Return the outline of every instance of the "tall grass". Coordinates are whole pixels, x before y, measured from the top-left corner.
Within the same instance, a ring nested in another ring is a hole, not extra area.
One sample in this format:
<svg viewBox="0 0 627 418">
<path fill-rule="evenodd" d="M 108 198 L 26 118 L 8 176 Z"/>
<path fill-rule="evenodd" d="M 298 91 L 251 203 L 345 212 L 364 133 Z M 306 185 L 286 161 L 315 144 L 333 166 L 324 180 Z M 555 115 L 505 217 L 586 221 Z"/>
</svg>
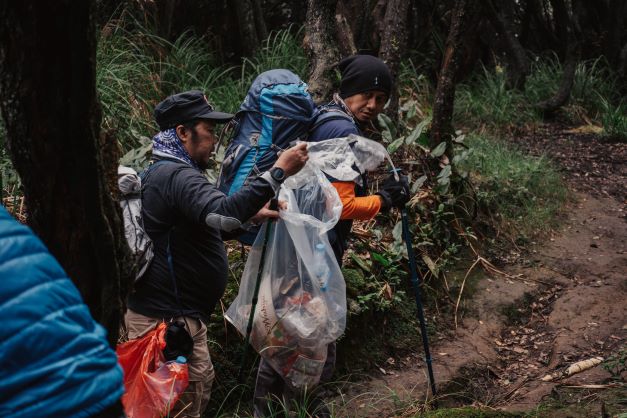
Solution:
<svg viewBox="0 0 627 418">
<path fill-rule="evenodd" d="M 531 105 L 525 98 L 524 94 L 518 90 L 507 88 L 507 75 L 501 68 L 491 71 L 483 67 L 479 73 L 468 82 L 460 85 L 456 91 L 455 106 L 455 118 L 460 122 L 477 127 L 485 126 L 493 130 L 498 130 L 514 125 L 518 126 L 523 124 L 535 122 L 538 118 Z"/>
<path fill-rule="evenodd" d="M 151 136 L 156 129 L 151 112 L 157 103 L 168 95 L 185 90 L 196 89 L 204 91 L 212 103 L 221 110 L 232 112 L 236 111 L 255 77 L 264 71 L 274 68 L 287 68 L 305 78 L 308 63 L 300 43 L 300 32 L 294 33 L 289 29 L 271 33 L 254 57 L 245 59 L 239 67 L 221 65 L 208 48 L 208 41 L 190 32 L 184 33 L 172 42 L 160 37 L 136 21 L 115 20 L 110 22 L 102 30 L 99 38 L 97 54 L 97 87 L 103 107 L 103 127 L 115 129 L 122 148 L 126 151 L 145 146 L 142 137 Z"/>
<path fill-rule="evenodd" d="M 578 106 L 585 110 L 588 116 L 592 119 L 597 118 L 603 110 L 601 98 L 612 101 L 616 99 L 616 86 L 615 77 L 608 68 L 605 62 L 599 59 L 578 62 L 575 69 L 574 79 L 568 106 Z M 557 56 L 553 55 L 547 57 L 539 58 L 533 63 L 531 73 L 525 86 L 525 97 L 528 102 L 534 104 L 546 99 L 556 92 L 559 87 L 563 73 L 563 68 Z"/>
<path fill-rule="evenodd" d="M 455 117 L 458 122 L 473 127 L 486 127 L 493 131 L 501 131 L 513 127 L 537 123 L 541 121 L 542 116 L 534 106 L 540 102 L 549 98 L 559 89 L 563 74 L 563 66 L 555 55 L 540 57 L 533 62 L 530 74 L 522 90 L 508 88 L 506 71 L 500 67 L 493 70 L 484 67 L 468 81 L 458 85 L 455 104 Z M 576 66 L 573 85 L 568 103 L 562 108 L 562 116 L 567 118 L 571 123 L 586 123 L 590 120 L 600 124 L 608 111 L 607 103 L 614 104 L 619 99 L 616 95 L 616 78 L 601 59 L 578 62 Z"/>
<path fill-rule="evenodd" d="M 301 44 L 301 30 L 294 33 L 291 27 L 288 29 L 272 32 L 266 40 L 262 43 L 261 47 L 252 58 L 244 58 L 241 67 L 232 69 L 229 75 L 208 88 L 209 97 L 228 111 L 235 112 L 241 103 L 254 79 L 263 72 L 272 69 L 280 68 L 289 69 L 303 79 L 306 79 L 309 64 Z"/>
<path fill-rule="evenodd" d="M 603 110 L 601 120 L 604 132 L 604 135 L 608 140 L 613 141 L 627 142 L 627 102 L 621 101 L 618 105 L 614 105 L 604 98 L 600 97 Z"/>
<path fill-rule="evenodd" d="M 97 56 L 96 85 L 103 110 L 103 128 L 108 129 L 114 129 L 121 144 L 125 151 L 140 145 L 139 140 L 140 135 L 149 135 L 155 127 L 150 118 L 150 108 L 159 94 L 159 88 L 156 77 L 152 77 L 152 70 L 150 64 L 153 60 L 151 56 L 142 43 L 137 42 L 134 34 L 128 32 L 122 27 L 111 22 L 103 31 L 98 43 Z"/>
<path fill-rule="evenodd" d="M 545 156 L 540 158 L 528 156 L 505 142 L 479 135 L 471 135 L 467 143 L 472 151 L 466 163 L 467 167 L 473 173 L 473 179 L 477 186 L 477 195 L 478 203 L 496 224 L 515 235 L 527 237 L 555 226 L 560 211 L 568 197 L 568 191 L 556 167 Z"/>
</svg>

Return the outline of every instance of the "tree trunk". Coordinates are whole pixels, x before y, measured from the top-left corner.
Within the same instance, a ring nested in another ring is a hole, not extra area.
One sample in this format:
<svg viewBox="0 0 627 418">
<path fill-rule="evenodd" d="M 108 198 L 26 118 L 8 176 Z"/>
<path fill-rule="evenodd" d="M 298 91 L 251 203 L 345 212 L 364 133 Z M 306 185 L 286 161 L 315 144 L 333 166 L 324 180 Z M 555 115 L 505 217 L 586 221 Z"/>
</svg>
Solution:
<svg viewBox="0 0 627 418">
<path fill-rule="evenodd" d="M 340 56 L 336 42 L 337 38 L 335 28 L 335 13 L 337 0 L 308 0 L 304 45 L 311 62 L 309 81 L 309 91 L 316 102 L 322 102 L 331 99 L 333 88 L 332 75 L 333 67 L 338 63 Z"/>
<path fill-rule="evenodd" d="M 343 2 L 338 2 L 336 13 L 335 12 L 336 29 L 338 36 L 338 45 L 341 57 L 346 57 L 357 53 L 353 32 L 350 25 L 347 20 L 348 10 Z"/>
<path fill-rule="evenodd" d="M 243 47 L 242 50 L 246 56 L 253 56 L 260 44 L 260 40 L 257 34 L 257 32 L 253 7 L 251 0 L 233 0 L 238 21 L 238 25 L 240 37 L 240 41 Z"/>
<path fill-rule="evenodd" d="M 0 2 L 0 94 L 3 99 L 0 106 L 6 129 L 7 143 L 14 166 L 21 178 L 31 227 L 61 264 L 77 286 L 94 318 L 106 327 L 110 343 L 115 344 L 126 294 L 132 280 L 128 266 L 128 255 L 117 204 L 113 199 L 105 175 L 110 172 L 114 177 L 109 180 L 116 185 L 117 144 L 110 136 L 99 141 L 101 114 L 95 87 L 96 39 L 93 18 L 93 1 L 71 1 L 41 2 L 33 0 L 24 0 L 17 2 Z"/>
<path fill-rule="evenodd" d="M 627 81 L 627 42 L 622 48 L 619 57 L 618 74 L 620 79 Z M 623 86 L 627 86 L 627 83 L 623 83 Z M 625 87 L 623 87 L 623 91 L 624 93 L 625 91 Z"/>
<path fill-rule="evenodd" d="M 578 58 L 578 45 L 575 39 L 573 25 L 569 15 L 567 7 L 563 0 L 550 0 L 554 10 L 554 16 L 555 22 L 559 27 L 558 31 L 560 34 L 562 43 L 565 44 L 564 62 L 562 79 L 559 87 L 556 93 L 550 98 L 537 104 L 536 107 L 542 112 L 545 117 L 550 117 L 561 107 L 568 101 L 573 84 Z"/>
<path fill-rule="evenodd" d="M 452 121 L 455 92 L 455 77 L 462 51 L 461 46 L 464 34 L 464 28 L 467 23 L 467 18 L 470 13 L 470 0 L 457 0 L 452 13 L 449 33 L 447 39 L 436 90 L 433 111 L 432 123 L 430 133 L 430 138 L 431 146 L 434 147 L 443 141 L 447 141 L 447 155 L 452 156 L 452 143 L 451 136 L 454 132 L 452 125 Z"/>
<path fill-rule="evenodd" d="M 395 123 L 398 119 L 399 95 L 398 76 L 401 59 L 405 52 L 406 46 L 407 24 L 410 0 L 390 0 L 387 6 L 384 19 L 384 29 L 381 38 L 381 43 L 379 55 L 382 60 L 388 65 L 395 81 L 393 85 L 390 97 L 390 102 L 386 113 Z"/>
<path fill-rule="evenodd" d="M 509 58 L 510 64 L 508 74 L 508 80 L 511 87 L 519 89 L 523 88 L 528 74 L 530 70 L 530 63 L 526 53 L 517 36 L 512 22 L 508 19 L 504 13 L 497 11 L 492 0 L 484 0 L 483 4 L 491 23 L 495 29 L 501 36 L 504 40 L 507 47 L 506 54 Z"/>
<path fill-rule="evenodd" d="M 555 45 L 559 45 L 559 41 L 548 27 L 546 21 L 542 5 L 542 0 L 527 0 L 527 12 L 529 13 L 532 23 L 530 27 L 530 37 L 533 36 L 535 40 L 534 46 L 536 51 L 539 52 L 550 49 L 554 49 Z"/>
<path fill-rule="evenodd" d="M 575 46 L 571 43 L 568 47 L 566 54 L 566 60 L 563 66 L 563 73 L 561 82 L 557 92 L 550 98 L 537 104 L 536 107 L 543 113 L 545 117 L 550 117 L 561 107 L 568 101 L 573 85 L 575 72 L 578 58 L 575 50 Z"/>
<path fill-rule="evenodd" d="M 253 12 L 257 35 L 259 40 L 262 41 L 268 38 L 268 32 L 263 13 L 263 10 L 261 6 L 260 0 L 252 0 Z"/>
<path fill-rule="evenodd" d="M 626 21 L 627 2 L 624 0 L 611 0 L 610 3 L 606 27 L 607 29 L 607 36 L 605 42 L 605 55 L 610 63 L 616 65 L 615 68 L 619 62 L 621 49 L 621 35 L 625 33 Z"/>
<path fill-rule="evenodd" d="M 385 16 L 388 4 L 388 0 L 377 0 L 372 12 L 372 18 L 374 29 L 370 27 L 371 39 L 371 44 L 373 45 L 377 52 L 379 51 L 381 42 L 381 36 L 385 30 Z"/>
<path fill-rule="evenodd" d="M 178 0 L 161 0 L 161 4 L 157 4 L 158 27 L 157 28 L 158 32 L 162 37 L 166 39 L 170 39 L 172 34 L 172 28 L 173 20 L 175 12 L 179 6 Z"/>
<path fill-rule="evenodd" d="M 305 25 L 307 9 L 304 5 L 302 0 L 292 0 L 287 2 L 290 6 L 291 12 L 291 17 L 290 21 L 298 27 Z"/>
<path fill-rule="evenodd" d="M 559 50 L 561 58 L 565 60 L 567 56 L 570 45 L 567 41 L 572 34 L 572 27 L 567 6 L 563 0 L 550 0 L 553 12 L 553 18 L 555 31 L 560 42 Z"/>
</svg>

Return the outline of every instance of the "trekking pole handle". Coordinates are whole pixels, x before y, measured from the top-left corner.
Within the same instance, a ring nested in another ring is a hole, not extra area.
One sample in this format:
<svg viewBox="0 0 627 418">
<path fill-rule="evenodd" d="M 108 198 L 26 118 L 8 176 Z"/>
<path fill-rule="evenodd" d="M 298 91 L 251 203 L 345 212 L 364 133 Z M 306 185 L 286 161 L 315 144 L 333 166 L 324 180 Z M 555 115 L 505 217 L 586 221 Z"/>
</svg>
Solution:
<svg viewBox="0 0 627 418">
<path fill-rule="evenodd" d="M 389 170 L 390 173 L 394 174 L 394 177 L 396 181 L 400 181 L 399 172 L 400 174 L 402 170 L 399 168 L 394 168 Z"/>
</svg>

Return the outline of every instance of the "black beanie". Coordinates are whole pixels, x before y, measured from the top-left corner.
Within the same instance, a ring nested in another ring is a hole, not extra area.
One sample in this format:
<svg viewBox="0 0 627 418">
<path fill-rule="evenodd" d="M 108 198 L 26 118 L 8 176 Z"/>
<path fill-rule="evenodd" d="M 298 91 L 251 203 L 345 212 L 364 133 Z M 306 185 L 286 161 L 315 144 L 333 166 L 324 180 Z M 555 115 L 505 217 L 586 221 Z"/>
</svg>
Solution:
<svg viewBox="0 0 627 418">
<path fill-rule="evenodd" d="M 340 97 L 344 99 L 359 93 L 371 90 L 379 90 L 384 92 L 389 95 L 392 87 L 392 76 L 390 71 L 386 64 L 378 58 L 370 55 L 353 55 L 342 60 L 337 66 L 341 72 Z"/>
</svg>

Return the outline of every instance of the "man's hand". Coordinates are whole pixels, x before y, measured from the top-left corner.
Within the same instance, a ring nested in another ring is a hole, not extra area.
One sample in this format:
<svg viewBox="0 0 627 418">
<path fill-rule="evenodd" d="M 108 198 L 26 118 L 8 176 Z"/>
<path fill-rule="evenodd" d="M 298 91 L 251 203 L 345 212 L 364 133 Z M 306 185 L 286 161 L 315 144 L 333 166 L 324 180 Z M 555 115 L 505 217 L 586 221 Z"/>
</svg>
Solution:
<svg viewBox="0 0 627 418">
<path fill-rule="evenodd" d="M 271 201 L 268 201 L 254 216 L 249 219 L 249 222 L 256 224 L 260 224 L 267 219 L 274 219 L 279 217 L 279 211 L 269 209 Z"/>
<path fill-rule="evenodd" d="M 307 144 L 303 142 L 281 153 L 274 165 L 274 167 L 282 168 L 286 176 L 290 176 L 295 174 L 303 168 L 308 159 Z"/>
<path fill-rule="evenodd" d="M 275 219 L 279 217 L 279 212 L 275 210 L 270 209 L 271 200 L 265 204 L 263 208 L 258 211 L 254 216 L 249 219 L 249 223 L 250 222 L 254 224 L 259 224 L 263 223 L 266 219 Z M 278 202 L 278 207 L 284 211 L 287 207 L 287 202 L 280 200 Z"/>
</svg>

